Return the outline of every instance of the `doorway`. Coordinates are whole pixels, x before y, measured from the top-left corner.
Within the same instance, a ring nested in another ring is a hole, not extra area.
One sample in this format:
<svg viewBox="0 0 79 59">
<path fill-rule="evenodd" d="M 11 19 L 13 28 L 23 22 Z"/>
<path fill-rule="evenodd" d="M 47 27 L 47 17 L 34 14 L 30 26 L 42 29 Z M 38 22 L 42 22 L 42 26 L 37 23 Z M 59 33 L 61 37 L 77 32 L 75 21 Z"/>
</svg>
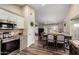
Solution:
<svg viewBox="0 0 79 59">
<path fill-rule="evenodd" d="M 44 32 L 44 28 L 38 28 L 38 35 L 39 39 L 37 40 L 41 40 L 41 33 Z"/>
</svg>

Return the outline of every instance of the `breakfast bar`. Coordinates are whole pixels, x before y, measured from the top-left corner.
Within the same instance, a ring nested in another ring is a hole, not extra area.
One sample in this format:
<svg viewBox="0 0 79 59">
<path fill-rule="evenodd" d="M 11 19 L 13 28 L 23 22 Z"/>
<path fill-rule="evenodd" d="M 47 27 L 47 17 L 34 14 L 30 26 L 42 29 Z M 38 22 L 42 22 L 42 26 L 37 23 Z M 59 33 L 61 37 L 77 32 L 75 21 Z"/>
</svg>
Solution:
<svg viewBox="0 0 79 59">
<path fill-rule="evenodd" d="M 70 55 L 79 55 L 79 40 L 71 40 L 70 39 L 69 44 L 70 50 L 69 48 Z"/>
</svg>

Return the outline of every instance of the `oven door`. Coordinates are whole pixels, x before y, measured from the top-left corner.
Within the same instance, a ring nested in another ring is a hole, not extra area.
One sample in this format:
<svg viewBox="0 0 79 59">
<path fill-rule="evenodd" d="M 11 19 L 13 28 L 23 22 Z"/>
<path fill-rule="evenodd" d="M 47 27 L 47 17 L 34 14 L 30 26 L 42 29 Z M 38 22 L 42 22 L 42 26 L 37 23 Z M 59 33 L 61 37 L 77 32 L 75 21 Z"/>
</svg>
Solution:
<svg viewBox="0 0 79 59">
<path fill-rule="evenodd" d="M 19 49 L 20 43 L 19 44 L 20 39 L 16 40 L 10 42 L 2 43 L 1 49 L 2 55 L 6 55 L 14 51 L 15 50 Z"/>
</svg>

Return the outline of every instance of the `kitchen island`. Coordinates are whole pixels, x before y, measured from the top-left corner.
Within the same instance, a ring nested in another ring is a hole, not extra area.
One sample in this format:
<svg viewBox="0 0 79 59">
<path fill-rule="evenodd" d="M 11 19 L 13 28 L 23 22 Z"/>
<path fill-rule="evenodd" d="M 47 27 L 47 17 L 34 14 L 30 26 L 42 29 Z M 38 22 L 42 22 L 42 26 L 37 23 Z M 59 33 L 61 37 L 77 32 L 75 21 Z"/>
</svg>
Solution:
<svg viewBox="0 0 79 59">
<path fill-rule="evenodd" d="M 79 55 L 79 40 L 70 40 L 69 43 L 69 47 L 70 49 L 69 48 L 70 55 Z"/>
</svg>

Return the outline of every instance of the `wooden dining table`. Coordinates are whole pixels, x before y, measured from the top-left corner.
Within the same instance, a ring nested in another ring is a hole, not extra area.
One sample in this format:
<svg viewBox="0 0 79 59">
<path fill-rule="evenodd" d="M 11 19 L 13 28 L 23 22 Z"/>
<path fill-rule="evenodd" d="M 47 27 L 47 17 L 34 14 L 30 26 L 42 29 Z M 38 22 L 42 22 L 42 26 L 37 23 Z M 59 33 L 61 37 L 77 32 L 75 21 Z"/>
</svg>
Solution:
<svg viewBox="0 0 79 59">
<path fill-rule="evenodd" d="M 55 43 L 55 47 L 56 49 L 57 39 L 58 34 L 59 35 L 63 35 L 64 36 L 64 40 L 65 39 L 69 42 L 70 39 L 71 41 L 72 37 L 72 36 L 68 34 L 62 33 L 52 33 L 49 35 L 53 35 L 54 37 Z M 48 43 L 48 39 L 47 41 L 48 37 L 49 34 L 48 34 L 44 34 L 44 37 L 46 37 L 46 43 Z"/>
</svg>

